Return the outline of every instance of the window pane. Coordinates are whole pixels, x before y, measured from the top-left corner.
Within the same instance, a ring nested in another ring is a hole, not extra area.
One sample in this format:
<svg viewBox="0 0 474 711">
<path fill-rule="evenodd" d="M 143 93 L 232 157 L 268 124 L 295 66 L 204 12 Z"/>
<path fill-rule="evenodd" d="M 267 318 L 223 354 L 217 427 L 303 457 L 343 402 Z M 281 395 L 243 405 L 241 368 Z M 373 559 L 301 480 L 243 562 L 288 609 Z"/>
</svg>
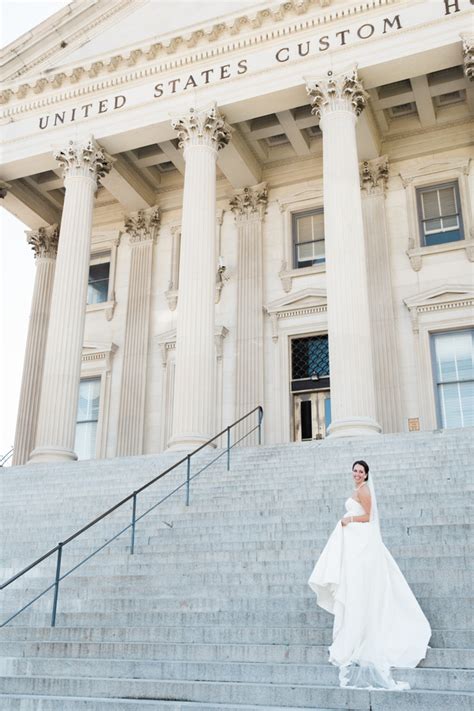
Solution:
<svg viewBox="0 0 474 711">
<path fill-rule="evenodd" d="M 441 219 L 431 219 L 429 220 L 428 220 L 424 223 L 425 227 L 425 232 L 430 232 L 441 229 Z"/>
<path fill-rule="evenodd" d="M 457 213 L 456 205 L 455 192 L 454 187 L 447 187 L 439 189 L 439 197 L 441 208 L 441 215 L 453 215 Z"/>
<path fill-rule="evenodd" d="M 440 425 L 445 428 L 472 426 L 474 422 L 474 330 L 440 334 L 434 335 L 435 376 L 440 416 Z"/>
<path fill-rule="evenodd" d="M 94 459 L 96 455 L 96 446 L 97 422 L 86 422 L 82 423 L 78 423 L 76 427 L 75 450 L 79 460 L 90 459 Z"/>
<path fill-rule="evenodd" d="M 79 400 L 77 421 L 80 422 L 86 420 L 97 420 L 99 412 L 100 386 L 100 378 L 95 379 L 81 380 L 79 391 Z"/>
<path fill-rule="evenodd" d="M 324 216 L 322 212 L 319 213 L 312 216 L 313 234 L 312 239 L 319 240 L 324 240 Z"/>
<path fill-rule="evenodd" d="M 312 216 L 307 216 L 303 217 L 299 217 L 296 222 L 297 228 L 297 242 L 308 242 L 312 241 L 313 237 L 312 232 Z"/>
<path fill-rule="evenodd" d="M 428 219 L 432 218 L 439 217 L 440 214 L 439 209 L 438 194 L 438 190 L 423 191 L 421 195 L 422 200 L 423 214 L 424 219 Z"/>
<path fill-rule="evenodd" d="M 447 229 L 452 228 L 457 228 L 459 225 L 459 223 L 457 215 L 454 215 L 454 216 L 442 218 L 442 224 L 443 228 Z"/>
<path fill-rule="evenodd" d="M 88 292 L 87 303 L 92 304 L 101 303 L 107 301 L 108 295 L 109 276 L 110 268 L 110 263 L 106 262 L 106 263 L 91 265 L 89 269 Z"/>
</svg>

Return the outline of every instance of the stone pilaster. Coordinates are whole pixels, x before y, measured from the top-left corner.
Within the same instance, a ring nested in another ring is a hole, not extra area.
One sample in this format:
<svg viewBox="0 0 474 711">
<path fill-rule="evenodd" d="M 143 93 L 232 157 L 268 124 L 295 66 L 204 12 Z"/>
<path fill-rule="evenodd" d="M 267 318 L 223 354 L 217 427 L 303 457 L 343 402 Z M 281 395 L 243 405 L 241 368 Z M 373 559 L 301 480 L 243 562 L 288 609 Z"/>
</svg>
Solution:
<svg viewBox="0 0 474 711">
<path fill-rule="evenodd" d="M 214 434 L 215 424 L 216 363 L 214 337 L 214 314 L 216 271 L 216 161 L 218 153 L 230 140 L 231 130 L 217 110 L 216 105 L 201 110 L 191 109 L 186 115 L 173 121 L 172 125 L 177 130 L 185 161 L 185 168 L 179 277 L 179 297 L 177 313 L 176 371 L 175 378 L 173 436 L 169 444 L 173 449 L 184 449 L 199 446 Z"/>
<path fill-rule="evenodd" d="M 153 249 L 160 223 L 160 208 L 154 207 L 137 213 L 128 217 L 125 222 L 125 230 L 128 234 L 131 248 L 130 266 L 122 373 L 121 394 L 116 455 L 122 456 L 143 454 L 143 448 L 148 344 L 153 253 Z"/>
<path fill-rule="evenodd" d="M 37 231 L 27 231 L 27 240 L 34 251 L 36 270 L 26 345 L 14 443 L 13 465 L 22 465 L 26 463 L 34 447 L 40 398 L 51 301 L 58 244 L 59 231 L 57 224 L 49 227 L 40 227 Z"/>
<path fill-rule="evenodd" d="M 77 458 L 74 452 L 74 444 L 87 294 L 93 206 L 98 180 L 111 169 L 111 161 L 93 139 L 71 142 L 66 149 L 57 152 L 55 157 L 64 169 L 65 198 L 63 209 L 53 290 L 35 448 L 31 456 L 30 462 L 62 460 L 73 460 Z"/>
<path fill-rule="evenodd" d="M 401 415 L 401 396 L 399 382 L 399 366 L 394 313 L 390 261 L 390 252 L 386 222 L 385 197 L 389 174 L 388 159 L 385 156 L 360 163 L 362 202 L 367 261 L 369 304 L 371 320 L 371 340 L 374 369 L 377 418 L 385 432 L 396 432 L 402 430 Z"/>
<path fill-rule="evenodd" d="M 356 121 L 366 104 L 367 96 L 357 76 L 357 71 L 353 71 L 335 76 L 330 71 L 325 78 L 307 81 L 307 90 L 312 99 L 313 113 L 319 117 L 323 136 L 323 171 L 327 290 L 332 422 L 328 433 L 332 436 L 379 434 L 381 427 L 376 421 L 375 382 L 371 346 L 369 299 L 356 137 Z"/>
<path fill-rule="evenodd" d="M 237 299 L 236 364 L 236 401 L 235 419 L 239 418 L 257 406 L 263 404 L 264 389 L 263 366 L 263 317 L 262 226 L 268 198 L 265 183 L 238 191 L 229 204 L 234 213 L 237 227 L 238 252 Z M 252 422 L 246 421 L 236 428 L 234 436 L 238 439 L 244 435 L 256 421 L 256 417 Z M 243 440 L 243 445 L 252 446 L 258 442 L 257 431 Z"/>
<path fill-rule="evenodd" d="M 470 82 L 474 81 L 474 35 L 473 35 L 463 37 L 463 57 L 464 73 L 466 77 Z"/>
</svg>

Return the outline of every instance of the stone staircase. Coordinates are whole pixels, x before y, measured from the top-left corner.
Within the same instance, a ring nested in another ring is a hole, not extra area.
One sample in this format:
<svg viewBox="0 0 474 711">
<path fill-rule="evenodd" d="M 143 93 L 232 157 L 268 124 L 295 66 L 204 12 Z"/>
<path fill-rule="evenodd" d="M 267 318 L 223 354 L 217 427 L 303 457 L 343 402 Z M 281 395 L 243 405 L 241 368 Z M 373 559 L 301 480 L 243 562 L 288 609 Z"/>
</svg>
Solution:
<svg viewBox="0 0 474 711">
<path fill-rule="evenodd" d="M 138 523 L 135 555 L 128 555 L 129 531 L 86 563 L 60 584 L 57 627 L 49 627 L 52 594 L 47 594 L 0 631 L 0 708 L 4 711 L 128 711 L 149 710 L 230 711 L 359 709 L 377 711 L 472 710 L 472 603 L 470 584 L 472 509 L 468 496 L 473 457 L 472 429 L 232 450 L 232 471 L 226 472 L 224 457 L 192 482 L 190 508 L 184 506 L 184 491 L 180 491 Z M 361 457 L 368 460 L 376 480 L 384 540 L 402 569 L 433 627 L 432 647 L 419 669 L 395 671 L 395 677 L 408 680 L 412 687 L 408 693 L 339 689 L 336 669 L 327 663 L 333 617 L 319 609 L 306 580 L 351 491 L 351 461 Z M 1 577 L 3 581 L 179 458 L 176 452 L 161 455 L 70 464 L 13 468 L 1 471 Z M 62 564 L 65 572 L 131 520 L 128 504 L 66 548 Z M 1 615 L 2 620 L 53 581 L 54 557 L 2 592 Z M 139 497 L 138 515 L 184 479 L 183 467 Z M 201 465 L 215 454 L 200 455 Z"/>
</svg>

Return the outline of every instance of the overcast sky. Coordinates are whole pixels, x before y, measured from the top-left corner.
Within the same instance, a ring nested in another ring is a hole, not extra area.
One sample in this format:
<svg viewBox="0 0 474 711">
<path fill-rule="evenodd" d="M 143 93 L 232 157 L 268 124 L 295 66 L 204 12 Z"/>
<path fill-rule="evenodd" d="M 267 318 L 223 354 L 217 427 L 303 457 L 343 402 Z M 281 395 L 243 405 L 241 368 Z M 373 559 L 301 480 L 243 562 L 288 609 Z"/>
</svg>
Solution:
<svg viewBox="0 0 474 711">
<path fill-rule="evenodd" d="M 0 273 L 1 277 L 0 296 L 0 458 L 13 444 L 30 307 L 35 273 L 33 253 L 26 243 L 24 231 L 28 228 L 4 209 L 0 207 Z M 64 0 L 0 0 L 0 41 L 2 48 L 69 3 Z"/>
</svg>

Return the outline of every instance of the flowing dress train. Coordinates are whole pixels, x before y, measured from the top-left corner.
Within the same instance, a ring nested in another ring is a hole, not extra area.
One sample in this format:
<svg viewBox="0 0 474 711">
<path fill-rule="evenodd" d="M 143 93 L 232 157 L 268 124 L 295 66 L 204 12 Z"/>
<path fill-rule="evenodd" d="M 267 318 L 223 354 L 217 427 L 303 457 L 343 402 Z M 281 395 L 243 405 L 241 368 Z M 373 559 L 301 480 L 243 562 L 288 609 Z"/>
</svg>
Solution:
<svg viewBox="0 0 474 711">
<path fill-rule="evenodd" d="M 397 564 L 370 523 L 353 522 L 343 527 L 339 521 L 329 539 L 307 583 L 317 595 L 317 604 L 334 615 L 333 642 L 329 649 L 331 663 L 339 667 L 340 686 L 360 688 L 408 689 L 408 683 L 393 681 L 390 667 L 414 667 L 425 657 L 431 632 L 429 624 Z M 361 504 L 350 497 L 346 502 L 347 516 L 359 516 L 365 513 Z"/>
</svg>

